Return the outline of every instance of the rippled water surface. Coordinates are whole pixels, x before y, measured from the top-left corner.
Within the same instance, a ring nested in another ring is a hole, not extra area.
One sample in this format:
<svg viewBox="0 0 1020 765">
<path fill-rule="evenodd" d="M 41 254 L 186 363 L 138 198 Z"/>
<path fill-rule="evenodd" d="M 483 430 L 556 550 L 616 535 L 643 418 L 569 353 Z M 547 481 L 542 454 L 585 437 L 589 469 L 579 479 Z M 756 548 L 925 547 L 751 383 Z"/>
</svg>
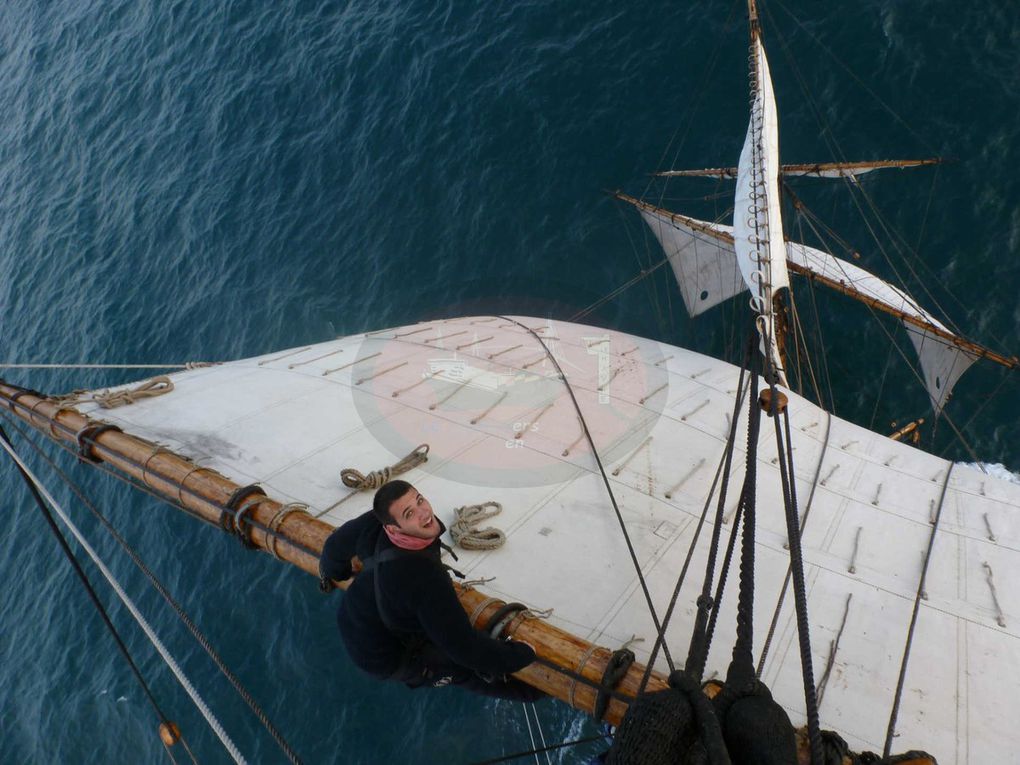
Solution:
<svg viewBox="0 0 1020 765">
<path fill-rule="evenodd" d="M 473 4 L 366 2 L 24 2 L 0 6 L 0 362 L 138 362 L 231 359 L 431 317 L 497 309 L 566 318 L 612 291 L 658 258 L 636 216 L 604 193 L 619 187 L 704 217 L 727 213 L 729 186 L 698 180 L 649 187 L 647 173 L 661 168 L 734 165 L 746 126 L 746 32 L 739 3 L 530 2 Z M 1019 225 L 1020 14 L 1014 4 L 986 0 L 955 6 L 871 0 L 855 3 L 762 2 L 787 162 L 937 156 L 952 160 L 938 168 L 869 175 L 861 198 L 838 184 L 802 181 L 793 187 L 813 211 L 861 252 L 861 264 L 902 283 L 975 339 L 1016 352 Z M 479 701 L 456 690 L 414 694 L 366 679 L 349 666 L 335 632 L 332 603 L 309 579 L 62 457 L 60 463 L 84 486 L 189 610 L 306 762 L 472 762 L 532 746 L 522 706 Z M 0 550 L 0 678 L 3 762 L 156 762 L 164 759 L 153 715 L 9 466 L 3 469 L 6 542 Z M 831 352 L 823 388 L 840 414 L 881 431 L 925 413 L 926 397 L 869 313 L 839 297 L 819 295 L 820 331 L 815 326 L 809 293 L 800 292 L 802 313 Z M 41 461 L 31 459 L 111 562 L 251 762 L 283 761 L 278 750 L 170 614 Z M 660 271 L 597 310 L 587 320 L 724 356 L 734 352 L 732 307 L 688 321 L 671 277 Z M 1015 378 L 984 363 L 965 376 L 948 411 L 978 458 L 1020 468 Z M 99 588 L 162 706 L 182 727 L 201 762 L 227 761 L 227 755 L 124 611 Z M 7 380 L 54 393 L 130 380 L 138 373 L 4 370 Z M 537 709 L 548 742 L 592 734 L 594 726 L 562 705 L 544 701 Z M 877 248 L 855 207 L 873 201 L 904 246 Z M 972 458 L 943 422 L 925 444 L 954 458 Z M 581 762 L 593 752 L 591 747 L 556 752 L 551 761 Z"/>
</svg>

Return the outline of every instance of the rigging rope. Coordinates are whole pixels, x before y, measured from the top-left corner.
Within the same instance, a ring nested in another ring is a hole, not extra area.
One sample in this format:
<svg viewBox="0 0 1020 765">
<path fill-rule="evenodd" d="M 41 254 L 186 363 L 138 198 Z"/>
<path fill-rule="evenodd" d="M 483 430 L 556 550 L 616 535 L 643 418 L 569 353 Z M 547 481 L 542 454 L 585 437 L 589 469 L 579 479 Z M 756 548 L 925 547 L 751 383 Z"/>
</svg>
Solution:
<svg viewBox="0 0 1020 765">
<path fill-rule="evenodd" d="M 701 515 L 675 586 L 663 620 L 664 630 L 668 627 L 681 589 L 684 582 L 706 519 L 708 510 L 712 503 L 720 477 L 725 472 L 724 484 L 728 481 L 729 463 L 732 457 L 732 450 L 735 439 L 739 409 L 746 391 L 743 379 L 743 368 L 741 368 L 741 374 L 738 380 L 738 395 L 731 420 L 731 425 L 728 438 L 721 456 Z M 660 640 L 656 639 L 639 686 L 638 695 L 643 694 L 653 669 L 660 645 Z M 715 521 L 718 525 L 718 516 Z"/>
<path fill-rule="evenodd" d="M 741 366 L 737 393 L 735 397 L 729 437 L 725 449 L 723 465 L 723 476 L 706 566 L 706 571 L 702 586 L 702 592 L 697 602 L 698 609 L 689 647 L 685 669 L 694 680 L 701 680 L 708 651 L 708 645 L 706 629 L 709 613 L 719 602 L 711 600 L 711 589 L 722 526 L 739 416 L 740 407 L 743 401 L 745 374 L 755 352 L 753 333 L 746 342 L 743 362 Z M 754 407 L 757 390 L 757 377 L 753 375 L 748 382 L 749 397 Z M 727 563 L 721 575 L 724 581 L 729 559 L 727 555 Z M 734 530 L 738 523 L 734 518 Z"/>
<path fill-rule="evenodd" d="M 472 765 L 495 765 L 506 762 L 525 757 L 530 757 L 537 754 L 549 752 L 581 744 L 597 741 L 605 741 L 606 735 L 597 735 L 571 741 L 547 746 L 540 749 L 534 749 L 515 753 L 472 763 Z"/>
<path fill-rule="evenodd" d="M 242 765 L 246 761 L 218 720 L 205 703 L 174 658 L 105 564 L 66 513 L 17 454 L 5 439 L 0 439 L 0 444 L 28 477 L 35 487 L 61 519 L 107 580 L 125 606 L 130 612 L 201 713 L 236 763 Z"/>
<path fill-rule="evenodd" d="M 258 703 L 229 668 L 204 634 L 187 613 L 112 524 L 84 494 L 81 488 L 34 442 L 26 440 L 28 444 L 55 472 L 82 503 L 103 526 L 130 558 L 137 568 L 142 572 L 165 601 L 174 611 L 198 643 L 206 652 L 220 671 L 274 739 L 291 762 L 298 765 L 301 761 Z"/>
<path fill-rule="evenodd" d="M 770 626 L 759 659 L 755 675 L 760 678 L 773 639 L 792 573 L 792 564 L 788 568 L 779 596 Z M 811 510 L 816 489 L 819 483 L 820 472 L 828 449 L 831 431 L 832 415 L 826 411 L 827 420 L 825 436 L 821 452 L 816 468 L 804 512 L 799 525 L 801 537 L 802 536 Z"/>
<path fill-rule="evenodd" d="M 429 444 L 421 444 L 394 465 L 372 471 L 366 475 L 353 468 L 346 468 L 341 471 L 341 480 L 345 486 L 360 491 L 379 488 L 390 480 L 392 476 L 400 475 L 427 461 L 429 449 Z"/>
<path fill-rule="evenodd" d="M 14 448 L 4 429 L 0 425 L 0 443 L 9 453 L 46 522 L 65 556 L 111 635 L 160 721 L 161 725 L 171 722 L 163 712 L 128 649 L 101 602 L 91 583 L 72 552 L 63 534 L 58 527 L 32 479 L 15 456 Z M 172 754 L 167 746 L 168 754 L 174 759 Z"/>
<path fill-rule="evenodd" d="M 805 699 L 809 743 L 813 765 L 823 765 L 823 744 L 820 730 L 816 691 L 812 662 L 806 594 L 800 533 L 800 521 L 796 504 L 795 477 L 788 409 L 784 407 L 781 412 L 786 430 L 785 451 L 779 412 L 774 409 L 771 415 L 774 421 L 778 459 L 782 485 L 790 553 L 791 568 Z M 775 407 L 778 397 L 774 379 L 770 384 L 772 395 L 771 404 Z"/>
<path fill-rule="evenodd" d="M 638 559 L 609 480 L 579 404 L 568 379 L 555 356 L 551 353 L 543 338 L 528 326 L 510 317 L 500 316 L 499 318 L 512 323 L 526 330 L 540 343 L 564 385 L 572 401 L 587 442 L 598 467 L 618 521 L 651 617 L 659 639 L 662 643 L 663 652 L 671 671 L 676 669 L 665 641 L 664 631 L 654 605 Z"/>
</svg>

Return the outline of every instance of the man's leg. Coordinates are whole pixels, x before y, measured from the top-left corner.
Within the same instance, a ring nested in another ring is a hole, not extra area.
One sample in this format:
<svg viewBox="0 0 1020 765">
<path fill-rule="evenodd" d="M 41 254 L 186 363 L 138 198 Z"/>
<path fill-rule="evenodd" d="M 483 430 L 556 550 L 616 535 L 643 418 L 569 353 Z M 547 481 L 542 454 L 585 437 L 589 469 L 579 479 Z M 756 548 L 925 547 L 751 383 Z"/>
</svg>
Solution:
<svg viewBox="0 0 1020 765">
<path fill-rule="evenodd" d="M 488 680 L 469 669 L 453 662 L 434 646 L 428 645 L 423 652 L 422 658 L 427 668 L 425 673 L 428 678 L 428 683 L 435 687 L 441 687 L 447 685 L 455 685 L 478 694 L 496 698 L 525 701 L 536 701 L 546 697 L 545 693 L 513 677 L 499 677 Z"/>
</svg>

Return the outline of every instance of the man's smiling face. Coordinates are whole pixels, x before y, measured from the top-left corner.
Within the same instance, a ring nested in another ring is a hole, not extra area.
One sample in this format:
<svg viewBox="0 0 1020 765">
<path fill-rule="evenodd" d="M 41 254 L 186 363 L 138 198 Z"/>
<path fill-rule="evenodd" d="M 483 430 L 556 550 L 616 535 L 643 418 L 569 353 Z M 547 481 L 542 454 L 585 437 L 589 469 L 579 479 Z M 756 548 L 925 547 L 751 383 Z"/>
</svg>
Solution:
<svg viewBox="0 0 1020 765">
<path fill-rule="evenodd" d="M 432 506 L 413 486 L 403 495 L 392 502 L 389 508 L 389 513 L 394 523 L 403 533 L 417 538 L 431 540 L 440 535 L 440 526 L 433 513 Z"/>
</svg>

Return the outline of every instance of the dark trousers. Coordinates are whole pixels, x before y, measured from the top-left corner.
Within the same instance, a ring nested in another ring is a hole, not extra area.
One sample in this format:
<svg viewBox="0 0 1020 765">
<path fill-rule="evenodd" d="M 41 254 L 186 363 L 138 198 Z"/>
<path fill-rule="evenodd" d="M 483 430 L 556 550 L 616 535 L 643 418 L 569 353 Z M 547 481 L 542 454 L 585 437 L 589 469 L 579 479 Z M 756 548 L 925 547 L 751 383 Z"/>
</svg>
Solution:
<svg viewBox="0 0 1020 765">
<path fill-rule="evenodd" d="M 507 676 L 487 677 L 454 662 L 433 645 L 426 644 L 412 652 L 398 674 L 393 678 L 405 683 L 409 688 L 457 686 L 478 694 L 495 698 L 524 701 L 536 701 L 546 697 L 545 693 L 515 678 Z"/>
</svg>

